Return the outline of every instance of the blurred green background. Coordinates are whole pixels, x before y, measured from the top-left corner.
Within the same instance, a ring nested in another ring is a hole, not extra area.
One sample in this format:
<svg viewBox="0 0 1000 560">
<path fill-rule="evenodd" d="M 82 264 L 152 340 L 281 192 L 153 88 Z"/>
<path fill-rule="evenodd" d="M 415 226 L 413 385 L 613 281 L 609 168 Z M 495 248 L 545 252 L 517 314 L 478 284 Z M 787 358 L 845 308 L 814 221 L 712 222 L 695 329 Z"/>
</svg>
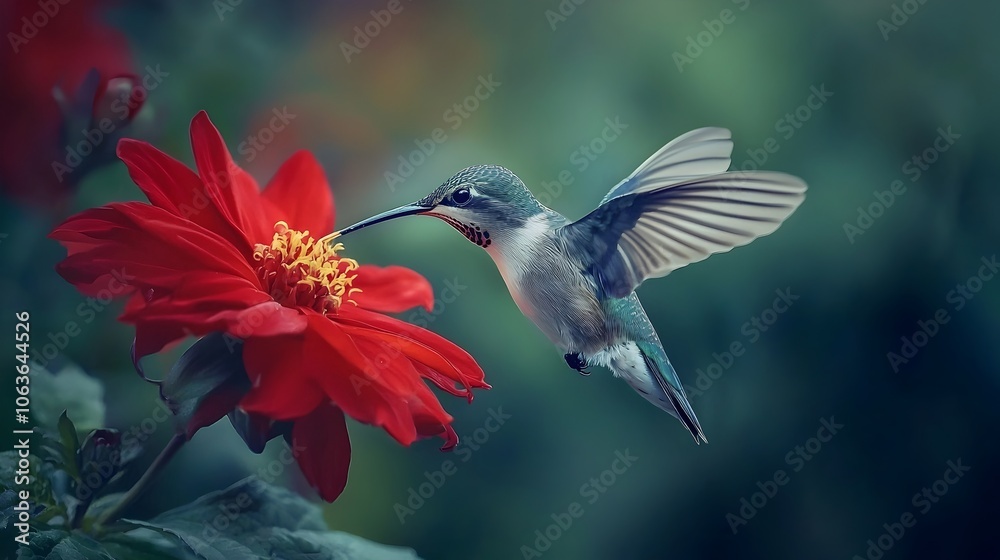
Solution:
<svg viewBox="0 0 1000 560">
<path fill-rule="evenodd" d="M 410 217 L 347 237 L 347 254 L 364 262 L 407 265 L 427 276 L 442 300 L 433 314 L 402 314 L 460 344 L 477 358 L 494 388 L 467 403 L 442 395 L 464 442 L 457 452 L 443 455 L 432 440 L 403 449 L 380 430 L 352 423 L 353 461 L 347 491 L 325 510 L 330 526 L 385 543 L 411 546 L 426 559 L 536 558 L 569 559 L 726 558 L 978 558 L 997 554 L 997 447 L 1000 281 L 986 281 L 1000 232 L 997 169 L 998 4 L 992 2 L 842 1 L 580 2 L 400 2 L 392 15 L 386 2 L 247 2 L 225 1 L 120 3 L 100 16 L 126 35 L 137 76 L 157 67 L 168 74 L 149 96 L 127 135 L 143 138 L 191 165 L 187 123 L 198 110 L 207 110 L 241 165 L 263 182 L 298 148 L 313 150 L 323 163 L 335 194 L 339 226 L 419 198 L 464 166 L 488 162 L 512 168 L 543 201 L 573 219 L 586 214 L 609 189 L 664 143 L 697 126 L 724 126 L 734 131 L 733 168 L 757 166 L 802 176 L 810 186 L 805 204 L 772 236 L 642 285 L 640 295 L 712 443 L 696 447 L 680 424 L 603 371 L 581 378 L 516 308 L 490 258 L 439 221 Z M 37 336 L 62 329 L 84 298 L 52 272 L 64 251 L 44 236 L 58 220 L 79 209 L 141 196 L 120 163 L 89 172 L 61 206 L 4 198 L 3 285 L 7 308 L 30 309 Z M 226 421 L 200 433 L 165 471 L 161 489 L 134 507 L 133 516 L 152 515 L 274 464 L 277 442 L 263 456 L 252 455 Z M 156 391 L 133 375 L 129 358 L 130 328 L 117 322 L 119 302 L 98 313 L 59 355 L 105 381 L 111 426 L 138 426 L 156 406 Z M 905 364 L 890 360 L 940 308 L 949 317 Z M 638 458 L 595 493 L 590 481 L 612 467 L 618 451 Z M 165 423 L 150 432 L 146 462 L 171 434 Z M 431 495 L 426 484 L 448 459 L 458 466 Z M 294 115 L 283 129 L 264 134 L 275 109 Z M 278 481 L 309 492 L 294 468 L 280 470 Z M 823 444 L 813 439 L 830 418 L 843 427 Z M 554 525 L 576 501 L 584 513 L 564 529 Z M 772 313 L 778 289 L 796 297 L 785 312 Z M 609 119 L 624 124 L 612 142 L 598 143 Z M 958 461 L 972 468 L 959 479 L 945 472 Z M 150 365 L 163 372 L 179 350 Z M 893 529 L 909 511 L 916 525 Z M 441 127 L 445 142 L 427 141 Z"/>
</svg>

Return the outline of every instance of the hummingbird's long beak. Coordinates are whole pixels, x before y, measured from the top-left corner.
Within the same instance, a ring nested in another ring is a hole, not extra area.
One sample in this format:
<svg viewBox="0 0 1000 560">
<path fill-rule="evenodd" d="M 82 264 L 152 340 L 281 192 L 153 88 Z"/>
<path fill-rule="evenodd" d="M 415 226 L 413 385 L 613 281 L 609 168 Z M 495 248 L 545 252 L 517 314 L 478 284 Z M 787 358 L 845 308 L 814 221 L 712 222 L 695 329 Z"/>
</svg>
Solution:
<svg viewBox="0 0 1000 560">
<path fill-rule="evenodd" d="M 342 236 L 365 227 L 396 218 L 411 215 L 421 214 L 432 209 L 418 204 L 408 204 L 376 215 L 352 225 L 339 231 L 339 234 Z"/>
</svg>

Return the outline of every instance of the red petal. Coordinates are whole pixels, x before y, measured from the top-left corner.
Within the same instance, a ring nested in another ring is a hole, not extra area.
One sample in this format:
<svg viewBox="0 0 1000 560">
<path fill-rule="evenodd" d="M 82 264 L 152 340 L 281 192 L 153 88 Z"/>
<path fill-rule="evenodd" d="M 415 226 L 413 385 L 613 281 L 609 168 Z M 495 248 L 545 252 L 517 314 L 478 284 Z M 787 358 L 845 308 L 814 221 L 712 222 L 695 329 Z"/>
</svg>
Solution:
<svg viewBox="0 0 1000 560">
<path fill-rule="evenodd" d="M 310 312 L 308 319 L 306 354 L 310 356 L 310 373 L 329 398 L 349 415 L 359 421 L 383 428 L 400 443 L 408 445 L 416 439 L 417 431 L 405 399 L 412 397 L 415 385 L 420 385 L 427 389 L 415 374 L 409 375 L 412 381 L 400 383 L 399 379 L 406 380 L 407 361 L 381 353 L 381 346 L 360 340 L 356 342 L 335 323 L 324 316 Z"/>
<path fill-rule="evenodd" d="M 57 266 L 57 271 L 68 281 L 88 295 L 94 295 L 124 280 L 131 287 L 148 287 L 171 288 L 189 271 L 203 271 L 242 278 L 249 282 L 257 283 L 256 276 L 244 257 L 230 243 L 204 228 L 160 208 L 131 201 L 88 210 L 68 219 L 50 233 L 50 237 L 62 243 L 68 250 L 69 256 Z"/>
<path fill-rule="evenodd" d="M 284 220 L 290 228 L 301 231 L 308 230 L 313 237 L 317 239 L 331 232 L 334 225 L 334 206 L 332 193 L 322 168 L 311 153 L 303 150 L 295 153 L 281 166 L 262 193 L 262 197 L 276 208 L 281 215 L 273 221 Z"/>
<path fill-rule="evenodd" d="M 399 313 L 421 305 L 428 311 L 432 311 L 434 307 L 434 294 L 430 283 L 420 274 L 410 269 L 400 266 L 381 267 L 373 265 L 362 265 L 356 271 L 357 276 L 352 286 L 361 289 L 351 296 L 359 307 L 375 311 L 390 313 Z"/>
<path fill-rule="evenodd" d="M 350 332 L 365 336 L 377 336 L 382 340 L 399 348 L 412 358 L 444 375 L 451 380 L 462 384 L 468 391 L 468 399 L 472 399 L 471 389 L 491 387 L 484 381 L 484 372 L 470 355 L 458 346 L 432 332 L 396 319 L 351 306 L 342 306 L 335 319 L 346 327 L 362 328 Z"/>
<path fill-rule="evenodd" d="M 140 364 L 143 357 L 159 352 L 172 343 L 195 334 L 185 326 L 177 324 L 153 324 L 135 324 L 135 336 L 133 344 L 132 355 L 133 364 L 143 378 L 147 377 Z"/>
<path fill-rule="evenodd" d="M 210 197 L 207 188 L 195 173 L 178 161 L 145 142 L 129 139 L 121 139 L 118 144 L 117 153 L 127 167 L 132 180 L 145 193 L 151 204 L 191 221 L 219 235 L 246 253 L 251 252 L 253 247 L 244 234 L 230 223 L 217 206 L 217 197 Z"/>
<path fill-rule="evenodd" d="M 454 396 L 470 399 L 472 396 L 471 391 L 463 386 L 456 385 L 456 382 L 450 379 L 436 370 L 418 361 L 412 361 L 411 363 L 420 376 L 431 381 L 437 387 Z"/>
<path fill-rule="evenodd" d="M 420 435 L 427 437 L 441 437 L 446 441 L 441 448 L 442 451 L 447 451 L 453 449 L 459 442 L 458 436 L 450 424 L 451 420 L 450 415 L 446 422 L 442 422 L 440 418 L 423 407 L 422 403 L 413 403 L 411 406 L 411 412 Z"/>
<path fill-rule="evenodd" d="M 325 400 L 323 392 L 308 373 L 307 364 L 317 356 L 307 356 L 304 350 L 304 335 L 247 339 L 243 351 L 244 364 L 252 385 L 251 389 L 241 402 L 241 407 L 247 411 L 263 415 L 276 420 L 285 420 L 303 417 Z"/>
<path fill-rule="evenodd" d="M 292 451 L 305 478 L 326 502 L 334 502 L 346 487 L 351 456 L 350 440 L 343 411 L 329 402 L 321 405 L 308 415 L 295 422 L 292 431 Z"/>
<path fill-rule="evenodd" d="M 227 332 L 235 341 L 259 337 L 270 337 L 303 332 L 306 327 L 306 320 L 298 310 L 281 306 L 264 293 L 238 279 L 201 273 L 193 273 L 186 276 L 178 288 L 161 297 L 155 297 L 140 307 L 128 309 L 119 319 L 136 325 L 135 359 L 157 352 L 169 343 L 190 335 L 200 336 L 213 332 Z"/>
<path fill-rule="evenodd" d="M 273 224 L 266 215 L 262 204 L 258 187 L 254 179 L 234 163 L 222 137 L 205 112 L 201 111 L 192 120 L 190 131 L 192 146 L 199 175 L 205 185 L 210 197 L 215 198 L 222 214 L 245 234 L 252 244 L 270 242 L 273 232 Z"/>
</svg>

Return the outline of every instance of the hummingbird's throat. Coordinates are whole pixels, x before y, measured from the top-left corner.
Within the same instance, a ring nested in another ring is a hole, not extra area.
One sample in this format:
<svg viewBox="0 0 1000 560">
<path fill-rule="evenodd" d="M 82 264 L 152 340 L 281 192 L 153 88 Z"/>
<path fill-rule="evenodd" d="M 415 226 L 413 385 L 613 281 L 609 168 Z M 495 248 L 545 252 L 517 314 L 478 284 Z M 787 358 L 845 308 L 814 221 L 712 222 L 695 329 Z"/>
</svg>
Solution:
<svg viewBox="0 0 1000 560">
<path fill-rule="evenodd" d="M 275 224 L 271 245 L 256 244 L 253 256 L 257 266 L 256 273 L 264 288 L 277 302 L 286 307 L 307 307 L 324 314 L 336 312 L 344 300 L 354 303 L 349 296 L 361 290 L 350 286 L 357 275 L 351 273 L 358 268 L 358 263 L 352 259 L 338 257 L 337 252 L 343 250 L 343 245 L 328 243 L 337 235 L 333 234 L 317 240 L 310 236 L 308 231 L 291 230 L 285 222 L 280 221 Z"/>
<path fill-rule="evenodd" d="M 451 217 L 440 214 L 434 214 L 457 230 L 472 242 L 484 248 L 488 247 L 492 244 L 492 240 L 488 231 L 474 224 L 465 224 Z"/>
</svg>

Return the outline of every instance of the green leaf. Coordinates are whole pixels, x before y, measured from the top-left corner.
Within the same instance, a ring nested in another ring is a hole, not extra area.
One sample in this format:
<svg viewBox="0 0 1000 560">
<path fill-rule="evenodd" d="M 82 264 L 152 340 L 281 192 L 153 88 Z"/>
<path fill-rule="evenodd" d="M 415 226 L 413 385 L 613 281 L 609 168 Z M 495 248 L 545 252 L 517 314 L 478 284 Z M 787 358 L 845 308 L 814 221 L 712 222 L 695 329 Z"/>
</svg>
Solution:
<svg viewBox="0 0 1000 560">
<path fill-rule="evenodd" d="M 272 550 L 277 551 L 281 558 L 289 560 L 311 560 L 316 559 L 347 560 L 420 560 L 412 549 L 389 546 L 377 543 L 347 533 L 334 531 L 289 531 L 282 529 L 275 529 L 272 534 L 269 543 Z"/>
<path fill-rule="evenodd" d="M 185 433 L 190 438 L 200 428 L 213 424 L 234 409 L 242 397 L 251 387 L 242 361 L 242 344 L 228 335 L 213 333 L 202 338 L 183 354 L 160 384 L 161 396 L 172 410 L 179 424 L 178 431 Z"/>
<path fill-rule="evenodd" d="M 63 411 L 58 420 L 58 429 L 61 445 L 62 465 L 69 475 L 76 480 L 80 480 L 80 476 L 77 453 L 80 446 L 76 428 L 73 422 L 68 418 L 67 411 Z"/>
<path fill-rule="evenodd" d="M 95 499 L 88 507 L 86 517 L 89 519 L 97 519 L 104 511 L 117 504 L 125 494 L 125 492 L 113 492 L 101 496 Z"/>
<path fill-rule="evenodd" d="M 5 488 L 0 491 L 0 530 L 6 530 L 13 523 L 15 518 L 13 508 L 17 501 L 17 495 L 14 490 Z"/>
<path fill-rule="evenodd" d="M 121 560 L 161 560 L 167 558 L 181 560 L 197 560 L 197 556 L 191 553 L 171 537 L 166 537 L 159 532 L 145 529 L 138 529 L 125 533 L 120 533 L 107 536 L 101 541 L 110 554 Z"/>
<path fill-rule="evenodd" d="M 28 546 L 20 545 L 17 551 L 17 556 L 18 560 L 36 560 L 47 559 L 53 548 L 71 534 L 69 532 L 61 530 L 46 530 L 44 531 L 32 532 L 28 534 Z"/>
<path fill-rule="evenodd" d="M 94 540 L 90 537 L 79 533 L 74 533 L 68 535 L 57 543 L 51 550 L 45 558 L 47 559 L 78 560 L 116 560 L 114 556 L 110 555 L 101 544 Z"/>
<path fill-rule="evenodd" d="M 164 513 L 147 522 L 126 520 L 133 525 L 155 529 L 177 537 L 189 550 L 205 560 L 251 559 L 320 560 L 419 560 L 412 550 L 382 545 L 345 533 L 328 531 L 319 507 L 284 489 L 271 486 L 255 478 L 247 478 L 225 490 L 208 494 L 189 504 Z"/>
<path fill-rule="evenodd" d="M 31 372 L 32 394 L 31 413 L 37 425 L 55 429 L 60 415 L 64 410 L 73 418 L 79 431 L 85 432 L 104 427 L 105 419 L 104 393 L 102 385 L 94 378 L 87 375 L 76 366 L 66 366 L 55 374 L 42 367 L 34 367 Z"/>
<path fill-rule="evenodd" d="M 193 560 L 192 556 L 180 547 L 154 533 L 146 531 L 145 534 L 134 531 L 127 534 L 118 534 L 101 543 L 88 535 L 78 532 L 69 532 L 62 530 L 47 530 L 28 534 L 28 545 L 19 547 L 17 551 L 17 560 Z"/>
</svg>

